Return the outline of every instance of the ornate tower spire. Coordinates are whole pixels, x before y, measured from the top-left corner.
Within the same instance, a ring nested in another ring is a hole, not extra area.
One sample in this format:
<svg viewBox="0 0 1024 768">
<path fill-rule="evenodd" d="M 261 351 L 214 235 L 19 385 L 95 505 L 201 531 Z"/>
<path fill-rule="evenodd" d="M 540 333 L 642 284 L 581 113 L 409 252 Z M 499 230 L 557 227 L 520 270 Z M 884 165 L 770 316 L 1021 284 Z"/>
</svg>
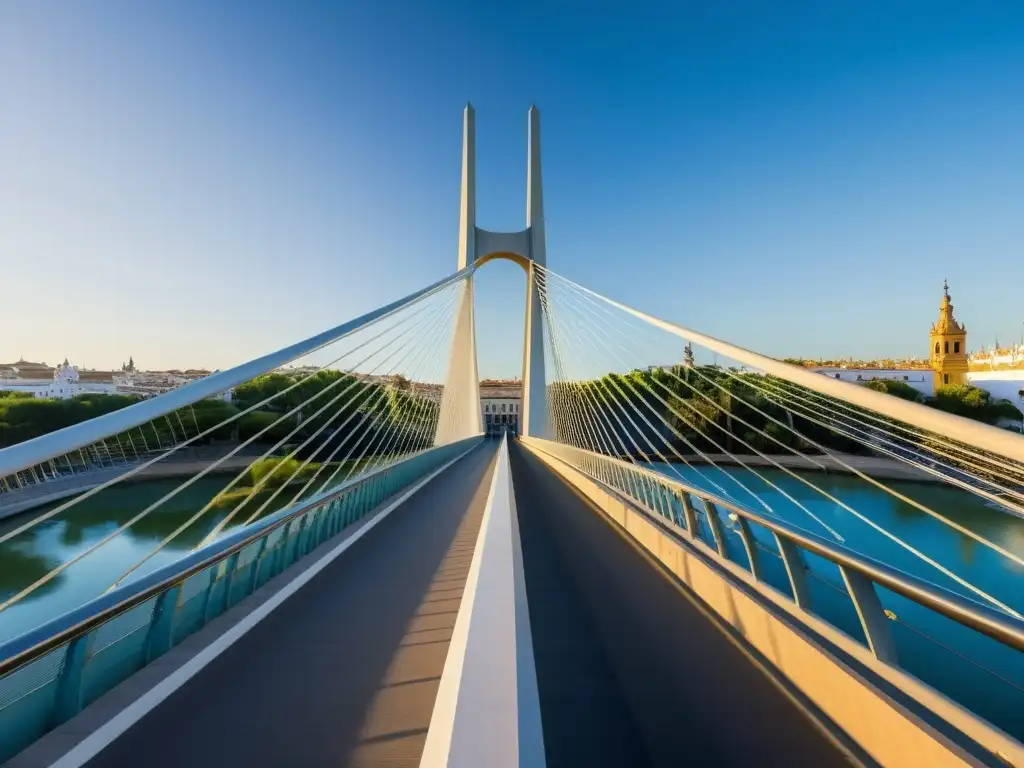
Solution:
<svg viewBox="0 0 1024 768">
<path fill-rule="evenodd" d="M 949 290 L 948 281 L 944 279 L 942 299 L 940 303 L 938 319 L 931 329 L 930 336 L 930 355 L 934 373 L 933 384 L 936 392 L 941 386 L 966 384 L 968 367 L 966 344 L 966 327 L 958 322 L 955 318 Z"/>
</svg>

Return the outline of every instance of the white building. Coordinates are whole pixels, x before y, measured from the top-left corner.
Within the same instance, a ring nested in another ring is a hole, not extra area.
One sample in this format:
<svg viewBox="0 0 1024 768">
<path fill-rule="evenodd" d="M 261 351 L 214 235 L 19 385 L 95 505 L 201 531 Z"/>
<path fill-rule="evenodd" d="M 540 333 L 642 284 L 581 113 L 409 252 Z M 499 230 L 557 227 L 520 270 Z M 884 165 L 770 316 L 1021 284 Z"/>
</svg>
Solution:
<svg viewBox="0 0 1024 768">
<path fill-rule="evenodd" d="M 497 435 L 504 431 L 509 431 L 516 435 L 520 433 L 520 419 L 522 399 L 522 384 L 518 381 L 485 381 L 481 382 L 479 387 L 482 419 L 485 435 Z"/>
<path fill-rule="evenodd" d="M 928 369 L 885 369 L 863 368 L 829 367 L 817 367 L 809 369 L 817 373 L 847 382 L 864 384 L 874 379 L 902 381 L 915 389 L 922 394 L 930 396 L 932 392 L 932 371 Z"/>
<path fill-rule="evenodd" d="M 88 372 L 84 379 L 78 370 L 66 360 L 54 370 L 52 379 L 32 378 L 0 378 L 0 390 L 28 393 L 37 398 L 68 399 L 78 395 L 91 393 L 106 394 L 113 394 L 118 391 L 112 377 L 105 374 L 98 377 L 92 372 Z"/>
</svg>

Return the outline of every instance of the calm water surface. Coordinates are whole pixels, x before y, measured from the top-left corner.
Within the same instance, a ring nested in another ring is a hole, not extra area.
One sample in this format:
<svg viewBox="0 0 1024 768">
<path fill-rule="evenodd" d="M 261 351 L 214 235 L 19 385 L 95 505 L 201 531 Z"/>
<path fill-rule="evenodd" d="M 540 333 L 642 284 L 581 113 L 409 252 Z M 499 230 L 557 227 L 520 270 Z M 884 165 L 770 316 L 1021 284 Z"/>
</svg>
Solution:
<svg viewBox="0 0 1024 768">
<path fill-rule="evenodd" d="M 968 492 L 937 484 L 884 481 L 887 486 L 938 513 L 939 520 L 855 476 L 804 472 L 803 476 L 921 553 L 1013 609 L 1024 614 L 1024 567 L 946 524 L 956 523 L 1024 560 L 1024 519 L 990 507 Z M 1024 737 L 1024 665 L 1021 654 L 879 587 L 881 603 L 898 617 L 891 625 L 901 666 L 912 673 L 1018 737 Z M 715 484 L 731 492 L 734 501 L 765 514 L 754 493 L 783 519 L 828 539 L 832 535 L 780 491 L 786 492 L 844 538 L 847 547 L 980 602 L 985 600 L 824 496 L 780 470 L 757 469 L 764 481 L 744 469 L 653 465 L 660 472 L 678 479 L 677 471 L 690 484 L 721 495 Z M 805 560 L 811 575 L 810 586 L 814 612 L 863 642 L 863 634 L 836 565 L 808 553 Z M 755 525 L 753 534 L 763 546 L 758 549 L 768 582 L 789 595 L 788 578 L 771 535 Z M 725 519 L 729 557 L 746 564 L 746 556 L 734 524 Z M 740 480 L 751 492 L 744 491 L 735 481 Z"/>
<path fill-rule="evenodd" d="M 103 593 L 129 568 L 155 549 L 164 538 L 215 496 L 225 484 L 225 478 L 212 477 L 201 479 L 116 537 L 79 561 L 11 607 L 0 613 L 0 642 L 23 633 Z M 94 545 L 144 508 L 180 484 L 180 478 L 113 486 L 0 545 L 0 599 L 6 599 L 33 583 L 54 568 Z M 182 533 L 137 571 L 133 578 L 160 567 L 189 553 L 230 510 L 231 506 L 212 510 Z M 64 502 L 62 501 L 0 522 L 0 534 L 6 533 Z M 290 499 L 292 494 L 283 491 L 263 514 L 270 514 Z M 261 504 L 265 496 L 254 500 L 237 516 L 243 520 Z"/>
</svg>

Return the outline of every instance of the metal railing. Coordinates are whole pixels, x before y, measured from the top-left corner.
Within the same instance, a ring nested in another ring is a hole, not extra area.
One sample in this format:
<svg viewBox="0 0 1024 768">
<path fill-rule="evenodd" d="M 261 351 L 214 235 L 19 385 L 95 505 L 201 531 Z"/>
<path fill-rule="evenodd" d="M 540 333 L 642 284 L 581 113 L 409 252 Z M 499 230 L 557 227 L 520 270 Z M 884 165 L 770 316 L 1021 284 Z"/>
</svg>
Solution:
<svg viewBox="0 0 1024 768">
<path fill-rule="evenodd" d="M 364 516 L 396 492 L 474 448 L 483 438 L 474 437 L 411 455 L 239 529 L 177 561 L 139 578 L 0 646 L 0 763 L 6 760 L 192 634 L 318 546 Z"/>
<path fill-rule="evenodd" d="M 521 439 L 527 446 L 570 465 L 600 485 L 675 527 L 683 538 L 698 545 L 708 557 L 725 559 L 749 572 L 755 582 L 771 588 L 794 601 L 797 607 L 849 634 L 852 627 L 833 620 L 835 612 L 823 611 L 812 597 L 811 580 L 824 581 L 852 604 L 865 644 L 878 661 L 909 672 L 898 656 L 892 627 L 908 624 L 880 599 L 879 587 L 999 643 L 991 648 L 1013 654 L 1004 666 L 1020 671 L 1024 667 L 1024 623 L 1014 617 L 817 536 L 777 518 L 771 518 L 690 485 L 632 463 L 552 441 L 526 437 Z M 838 568 L 841 584 L 827 579 L 808 564 L 808 554 L 822 558 Z M 975 658 L 966 660 L 1013 687 L 1018 695 L 1024 693 L 1021 682 L 1011 681 Z M 767 571 L 771 555 L 781 560 L 785 573 L 779 578 L 771 578 Z M 929 684 L 934 682 L 917 666 L 911 674 Z M 991 693 L 982 685 L 981 696 Z M 1012 725 L 995 723 L 1013 730 Z"/>
</svg>

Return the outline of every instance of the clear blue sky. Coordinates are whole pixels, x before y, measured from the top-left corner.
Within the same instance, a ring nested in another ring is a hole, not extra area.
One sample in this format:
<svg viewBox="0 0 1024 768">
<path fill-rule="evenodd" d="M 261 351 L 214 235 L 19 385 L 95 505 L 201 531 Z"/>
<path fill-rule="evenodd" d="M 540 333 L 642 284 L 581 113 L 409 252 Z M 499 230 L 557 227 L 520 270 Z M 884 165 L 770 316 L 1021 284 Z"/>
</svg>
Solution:
<svg viewBox="0 0 1024 768">
<path fill-rule="evenodd" d="M 115 366 L 132 353 L 143 367 L 228 366 L 355 315 L 450 272 L 456 260 L 461 109 L 468 99 L 478 108 L 479 225 L 492 229 L 520 229 L 524 218 L 526 108 L 534 102 L 542 109 L 549 265 L 558 272 L 648 311 L 772 355 L 922 355 L 946 276 L 972 346 L 1019 337 L 1024 319 L 1024 4 L 1011 2 L 614 3 L 610 2 L 424 3 L 30 2 L 0 5 L 0 362 L 17 356 Z M 517 267 L 498 263 L 480 273 L 481 375 L 518 373 L 523 289 Z"/>
</svg>

